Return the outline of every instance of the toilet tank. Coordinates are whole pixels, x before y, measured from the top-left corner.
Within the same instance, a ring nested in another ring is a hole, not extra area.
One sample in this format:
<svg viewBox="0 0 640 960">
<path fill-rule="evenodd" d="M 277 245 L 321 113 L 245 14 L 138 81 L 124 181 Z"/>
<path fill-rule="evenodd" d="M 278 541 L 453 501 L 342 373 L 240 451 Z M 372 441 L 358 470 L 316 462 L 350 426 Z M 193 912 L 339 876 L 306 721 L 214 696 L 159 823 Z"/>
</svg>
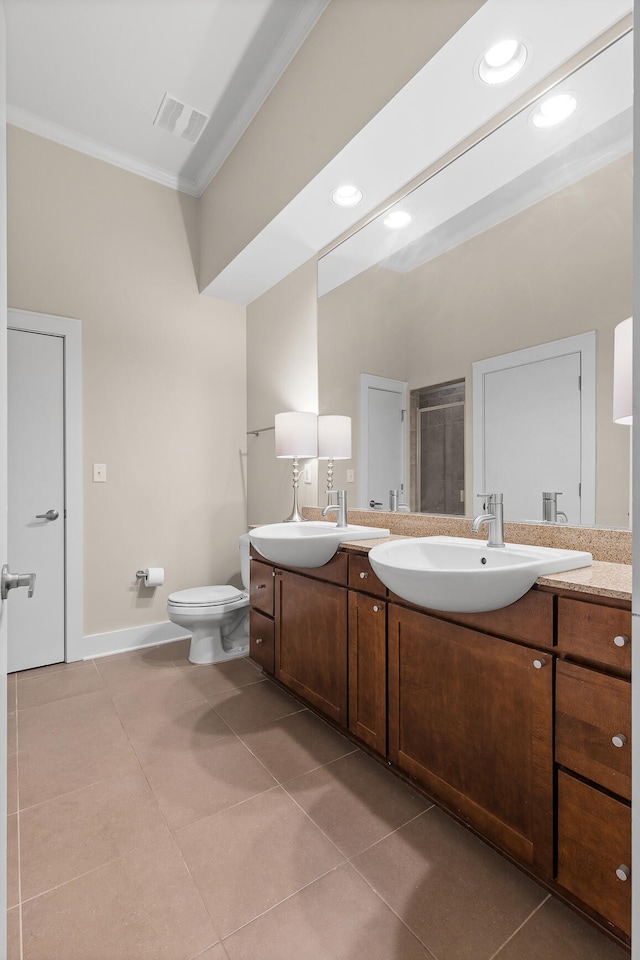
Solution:
<svg viewBox="0 0 640 960">
<path fill-rule="evenodd" d="M 240 569 L 242 582 L 245 590 L 249 590 L 250 586 L 250 542 L 249 533 L 244 533 L 239 538 L 240 562 Z"/>
</svg>

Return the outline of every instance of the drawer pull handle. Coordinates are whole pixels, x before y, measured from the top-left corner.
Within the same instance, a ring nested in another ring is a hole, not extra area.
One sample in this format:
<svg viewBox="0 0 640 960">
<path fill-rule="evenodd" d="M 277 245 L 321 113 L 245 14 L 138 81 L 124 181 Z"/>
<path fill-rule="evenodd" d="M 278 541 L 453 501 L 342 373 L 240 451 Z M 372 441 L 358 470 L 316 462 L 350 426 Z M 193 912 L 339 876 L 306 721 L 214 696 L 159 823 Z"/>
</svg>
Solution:
<svg viewBox="0 0 640 960">
<path fill-rule="evenodd" d="M 623 734 L 617 734 L 612 737 L 612 743 L 615 747 L 620 748 L 624 747 L 627 742 L 627 737 Z"/>
<path fill-rule="evenodd" d="M 263 642 L 263 638 L 256 638 L 255 641 L 256 644 L 262 644 Z"/>
<path fill-rule="evenodd" d="M 543 668 L 546 664 L 546 660 L 543 658 L 536 658 L 538 659 L 534 659 L 533 664 L 534 668 L 539 670 Z"/>
<path fill-rule="evenodd" d="M 629 638 L 624 635 L 618 635 L 613 638 L 613 643 L 618 647 L 622 647 L 626 646 L 629 642 Z"/>
<path fill-rule="evenodd" d="M 367 579 L 368 577 L 368 572 L 362 571 L 359 575 L 361 579 Z"/>
<path fill-rule="evenodd" d="M 379 605 L 374 605 L 373 608 L 373 612 L 378 613 L 376 612 L 380 612 L 381 608 Z"/>
<path fill-rule="evenodd" d="M 256 585 L 256 590 L 261 590 L 266 588 L 266 584 L 260 583 Z"/>
<path fill-rule="evenodd" d="M 622 864 L 616 868 L 616 875 L 619 880 L 623 881 L 627 881 L 630 877 L 631 870 L 626 864 Z"/>
</svg>

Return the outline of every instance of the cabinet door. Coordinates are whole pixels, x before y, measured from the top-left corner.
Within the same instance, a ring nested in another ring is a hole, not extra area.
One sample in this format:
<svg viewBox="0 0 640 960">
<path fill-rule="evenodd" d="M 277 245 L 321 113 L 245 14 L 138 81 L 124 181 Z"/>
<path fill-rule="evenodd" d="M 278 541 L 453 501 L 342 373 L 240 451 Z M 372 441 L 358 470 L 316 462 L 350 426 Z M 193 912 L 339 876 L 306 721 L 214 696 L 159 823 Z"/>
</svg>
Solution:
<svg viewBox="0 0 640 960">
<path fill-rule="evenodd" d="M 274 628 L 274 621 L 255 610 L 250 610 L 250 657 L 255 661 L 269 674 L 274 674 L 275 649 Z"/>
<path fill-rule="evenodd" d="M 334 584 L 303 577 L 288 571 L 278 571 L 276 579 L 276 677 L 332 719 L 347 726 L 347 590 Z"/>
<path fill-rule="evenodd" d="M 250 564 L 250 602 L 252 607 L 269 616 L 274 616 L 274 567 L 253 558 Z"/>
<path fill-rule="evenodd" d="M 537 651 L 389 604 L 389 757 L 418 779 L 433 796 L 505 850 L 550 878 L 553 870 L 552 666 Z"/>
<path fill-rule="evenodd" d="M 631 810 L 629 806 L 560 771 L 558 777 L 558 882 L 625 933 L 629 935 L 631 924 Z"/>
<path fill-rule="evenodd" d="M 379 599 L 351 591 L 348 598 L 349 628 L 348 640 L 349 652 L 349 730 L 382 755 L 386 755 L 387 744 L 386 687 L 386 604 Z"/>
</svg>

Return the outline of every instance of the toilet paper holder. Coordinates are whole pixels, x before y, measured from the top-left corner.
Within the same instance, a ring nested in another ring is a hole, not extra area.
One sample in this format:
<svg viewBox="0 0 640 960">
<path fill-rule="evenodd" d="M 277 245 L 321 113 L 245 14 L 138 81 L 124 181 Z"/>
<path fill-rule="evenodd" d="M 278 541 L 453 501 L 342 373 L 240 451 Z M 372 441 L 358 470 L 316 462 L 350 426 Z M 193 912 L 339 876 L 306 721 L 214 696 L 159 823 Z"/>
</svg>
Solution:
<svg viewBox="0 0 640 960">
<path fill-rule="evenodd" d="M 136 579 L 142 582 L 143 585 L 152 588 L 162 585 L 164 581 L 164 568 L 150 568 L 144 569 L 140 569 L 136 571 Z"/>
</svg>

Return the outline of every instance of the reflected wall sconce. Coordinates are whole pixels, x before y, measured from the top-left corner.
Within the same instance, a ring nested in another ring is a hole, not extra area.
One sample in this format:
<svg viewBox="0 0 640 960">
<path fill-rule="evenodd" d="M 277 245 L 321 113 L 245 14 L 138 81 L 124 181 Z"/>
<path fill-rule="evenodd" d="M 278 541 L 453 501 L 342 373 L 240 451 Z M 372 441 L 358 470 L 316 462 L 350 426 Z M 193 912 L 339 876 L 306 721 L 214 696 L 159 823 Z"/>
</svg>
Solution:
<svg viewBox="0 0 640 960">
<path fill-rule="evenodd" d="M 302 521 L 306 519 L 300 513 L 298 506 L 299 465 L 298 458 L 315 458 L 317 454 L 317 423 L 318 419 L 316 413 L 304 412 L 286 412 L 275 415 L 275 453 L 277 458 L 287 458 L 293 460 L 293 506 L 291 514 L 286 518 L 285 522 Z"/>
<path fill-rule="evenodd" d="M 614 362 L 613 385 L 613 419 L 616 423 L 632 425 L 633 421 L 633 348 L 632 344 L 633 324 L 633 318 L 628 318 L 616 326 L 614 332 Z"/>
<path fill-rule="evenodd" d="M 335 459 L 350 459 L 352 455 L 351 444 L 351 418 L 347 416 L 335 415 L 323 415 L 318 417 L 318 459 L 327 459 L 327 479 L 326 488 L 329 503 L 333 486 L 333 465 Z"/>
</svg>

